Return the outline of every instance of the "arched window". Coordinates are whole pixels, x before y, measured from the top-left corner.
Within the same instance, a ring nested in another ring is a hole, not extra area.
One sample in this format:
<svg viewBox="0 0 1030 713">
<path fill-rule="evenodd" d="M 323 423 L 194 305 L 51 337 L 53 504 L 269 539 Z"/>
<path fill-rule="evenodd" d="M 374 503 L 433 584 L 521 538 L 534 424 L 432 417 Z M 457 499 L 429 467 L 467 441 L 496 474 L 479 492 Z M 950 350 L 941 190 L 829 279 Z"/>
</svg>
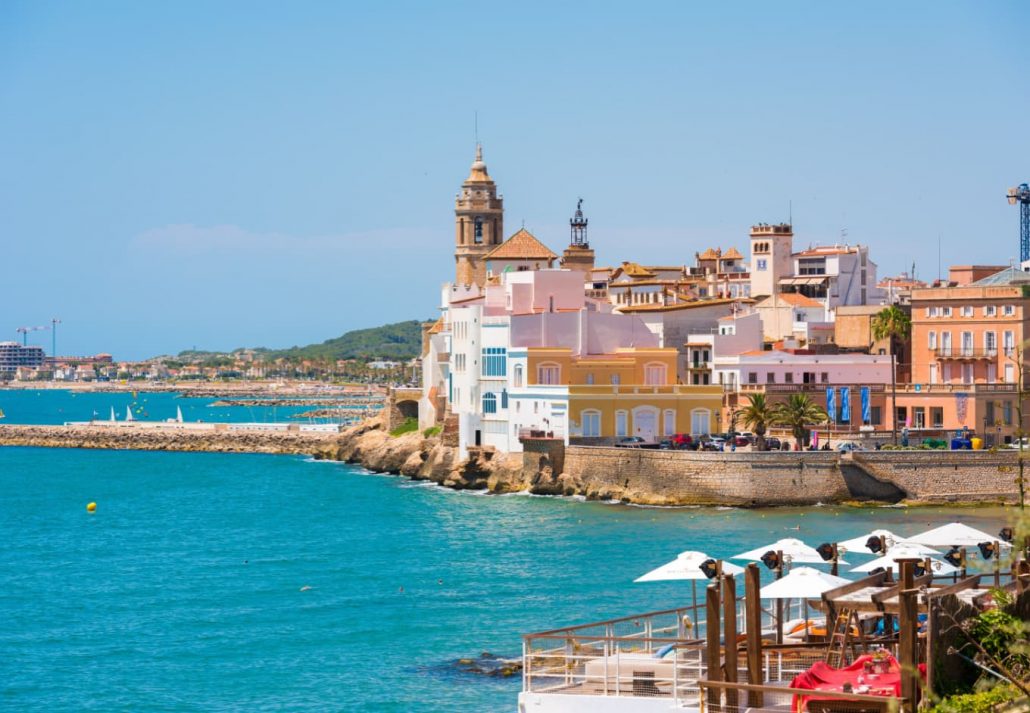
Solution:
<svg viewBox="0 0 1030 713">
<path fill-rule="evenodd" d="M 545 385 L 557 385 L 561 383 L 561 368 L 559 364 L 551 363 L 543 363 L 537 366 L 537 383 Z"/>
<path fill-rule="evenodd" d="M 667 372 L 667 368 L 665 364 L 652 362 L 644 365 L 644 384 L 651 386 L 660 386 L 666 384 Z"/>
<path fill-rule="evenodd" d="M 513 384 L 514 387 L 523 387 L 523 367 L 520 363 L 514 367 Z"/>
<path fill-rule="evenodd" d="M 497 412 L 497 400 L 495 394 L 489 392 L 484 394 L 482 400 L 482 410 L 484 414 L 493 414 Z"/>
<path fill-rule="evenodd" d="M 585 437 L 598 437 L 601 435 L 600 422 L 600 412 L 595 410 L 583 411 L 581 415 L 582 423 L 582 435 Z"/>
<path fill-rule="evenodd" d="M 474 240 L 475 244 L 482 244 L 483 240 L 483 222 L 481 217 L 476 217 L 474 221 Z"/>
</svg>

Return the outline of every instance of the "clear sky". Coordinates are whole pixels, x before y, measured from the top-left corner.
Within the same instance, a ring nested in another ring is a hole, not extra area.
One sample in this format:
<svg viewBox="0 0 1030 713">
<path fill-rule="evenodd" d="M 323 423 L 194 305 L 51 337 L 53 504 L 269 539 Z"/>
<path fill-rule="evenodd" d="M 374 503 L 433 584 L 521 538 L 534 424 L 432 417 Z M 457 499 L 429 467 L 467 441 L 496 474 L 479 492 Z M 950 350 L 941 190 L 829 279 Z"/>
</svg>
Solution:
<svg viewBox="0 0 1030 713">
<path fill-rule="evenodd" d="M 0 340 L 18 338 L 15 328 L 61 318 L 57 351 L 137 358 L 194 347 L 287 346 L 323 340 L 353 328 L 434 315 L 439 285 L 453 274 L 453 200 L 473 158 L 475 111 L 487 163 L 505 198 L 507 233 L 524 224 L 558 252 L 568 241 L 568 219 L 581 195 L 599 262 L 638 261 L 683 264 L 710 244 L 746 250 L 749 224 L 786 220 L 791 201 L 798 245 L 846 240 L 869 244 L 882 276 L 916 267 L 919 278 L 937 277 L 939 235 L 944 263 L 1006 263 L 1018 253 L 1018 211 L 1003 200 L 1007 187 L 1030 179 L 1029 2 L 745 3 L 502 3 L 16 2 L 0 2 Z"/>
</svg>

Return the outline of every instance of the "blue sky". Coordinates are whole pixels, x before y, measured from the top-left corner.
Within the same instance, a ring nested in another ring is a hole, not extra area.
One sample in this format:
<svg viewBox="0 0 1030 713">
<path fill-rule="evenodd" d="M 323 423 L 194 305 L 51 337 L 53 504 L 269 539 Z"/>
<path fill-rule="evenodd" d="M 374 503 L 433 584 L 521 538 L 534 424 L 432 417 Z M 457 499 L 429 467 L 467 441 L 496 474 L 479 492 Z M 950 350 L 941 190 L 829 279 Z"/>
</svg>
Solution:
<svg viewBox="0 0 1030 713">
<path fill-rule="evenodd" d="M 0 339 L 17 338 L 15 328 L 60 318 L 59 353 L 113 352 L 117 358 L 138 358 L 192 347 L 283 346 L 320 341 L 353 328 L 433 315 L 440 283 L 453 274 L 453 199 L 473 157 L 475 111 L 489 169 L 505 197 L 507 233 L 524 224 L 557 251 L 568 241 L 568 219 L 581 195 L 599 261 L 685 263 L 710 244 L 745 249 L 748 225 L 786 219 L 791 201 L 798 243 L 833 243 L 846 228 L 849 241 L 869 244 L 882 275 L 908 269 L 914 260 L 920 277 L 936 278 L 938 234 L 947 263 L 1007 263 L 1018 251 L 1017 213 L 1002 197 L 1009 186 L 1030 179 L 1028 3 L 610 3 L 579 7 L 556 3 L 213 3 L 11 2 L 0 3 Z"/>
</svg>

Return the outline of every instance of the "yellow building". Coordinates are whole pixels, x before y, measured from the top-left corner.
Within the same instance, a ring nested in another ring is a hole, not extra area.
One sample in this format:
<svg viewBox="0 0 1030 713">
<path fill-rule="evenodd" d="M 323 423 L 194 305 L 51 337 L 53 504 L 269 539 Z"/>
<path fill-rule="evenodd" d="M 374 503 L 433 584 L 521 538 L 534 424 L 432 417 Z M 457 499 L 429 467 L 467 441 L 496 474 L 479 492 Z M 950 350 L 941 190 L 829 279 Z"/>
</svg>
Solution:
<svg viewBox="0 0 1030 713">
<path fill-rule="evenodd" d="M 568 390 L 569 436 L 605 438 L 639 436 L 650 442 L 678 433 L 704 434 L 716 431 L 722 396 L 721 386 L 675 385 L 677 352 L 675 348 L 621 348 L 610 354 L 575 357 L 569 348 L 529 348 L 527 356 L 527 381 L 530 386 L 565 386 Z"/>
</svg>

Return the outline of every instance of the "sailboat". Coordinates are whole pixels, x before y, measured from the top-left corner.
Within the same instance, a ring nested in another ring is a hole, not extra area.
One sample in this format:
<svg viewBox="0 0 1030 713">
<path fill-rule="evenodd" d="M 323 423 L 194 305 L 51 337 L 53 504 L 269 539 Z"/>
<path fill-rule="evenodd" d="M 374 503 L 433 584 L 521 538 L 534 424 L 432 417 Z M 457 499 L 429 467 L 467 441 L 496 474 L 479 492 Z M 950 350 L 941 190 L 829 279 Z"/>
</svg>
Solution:
<svg viewBox="0 0 1030 713">
<path fill-rule="evenodd" d="M 177 413 L 176 422 L 179 423 L 183 423 L 184 421 L 182 411 L 181 412 L 181 407 L 177 407 Z"/>
<path fill-rule="evenodd" d="M 110 412 L 110 419 L 111 423 L 116 421 L 115 411 L 113 406 L 112 405 Z"/>
<path fill-rule="evenodd" d="M 132 421 L 134 420 L 132 412 L 131 406 L 127 406 L 127 412 L 126 421 Z"/>
</svg>

